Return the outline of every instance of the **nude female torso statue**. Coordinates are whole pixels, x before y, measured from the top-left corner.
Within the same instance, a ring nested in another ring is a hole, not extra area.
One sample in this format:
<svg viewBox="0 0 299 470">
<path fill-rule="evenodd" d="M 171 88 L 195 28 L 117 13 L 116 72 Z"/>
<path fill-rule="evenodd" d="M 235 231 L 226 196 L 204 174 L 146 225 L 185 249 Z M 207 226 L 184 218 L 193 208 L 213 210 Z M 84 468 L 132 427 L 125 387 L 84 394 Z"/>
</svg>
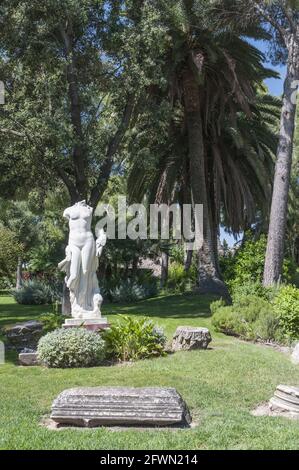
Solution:
<svg viewBox="0 0 299 470">
<path fill-rule="evenodd" d="M 106 237 L 103 231 L 100 234 L 99 238 L 95 241 L 91 228 L 93 210 L 84 200 L 70 207 L 65 210 L 63 216 L 69 220 L 69 236 L 68 245 L 66 248 L 66 258 L 59 264 L 59 268 L 66 272 L 66 284 L 70 291 L 70 296 L 72 311 L 72 316 L 77 319 L 82 318 L 96 318 L 101 316 L 100 311 L 100 306 L 102 301 L 96 273 L 98 265 L 98 256 L 100 256 L 102 249 L 106 242 Z"/>
</svg>

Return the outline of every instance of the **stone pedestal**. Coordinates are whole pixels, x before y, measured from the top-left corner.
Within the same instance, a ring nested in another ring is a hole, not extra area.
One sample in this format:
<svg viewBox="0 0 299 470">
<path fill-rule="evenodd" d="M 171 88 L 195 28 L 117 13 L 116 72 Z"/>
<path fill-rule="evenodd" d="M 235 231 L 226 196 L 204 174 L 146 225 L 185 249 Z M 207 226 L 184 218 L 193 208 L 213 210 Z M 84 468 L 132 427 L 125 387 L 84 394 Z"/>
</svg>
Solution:
<svg viewBox="0 0 299 470">
<path fill-rule="evenodd" d="M 72 318 L 70 319 L 66 319 L 64 324 L 63 325 L 64 328 L 81 327 L 83 327 L 91 331 L 104 330 L 110 327 L 109 322 L 108 324 L 107 318 L 91 319 L 76 319 Z"/>
<path fill-rule="evenodd" d="M 92 427 L 104 425 L 109 426 L 119 425 L 126 426 L 178 426 L 187 425 L 191 422 L 191 418 L 187 406 L 182 398 L 174 388 L 140 388 L 118 387 L 85 387 L 65 390 L 53 401 L 52 408 L 51 419 L 60 424 L 67 424 L 85 427 Z"/>
<path fill-rule="evenodd" d="M 177 328 L 175 333 L 173 337 L 172 348 L 173 351 L 186 350 L 203 349 L 207 348 L 212 339 L 209 330 L 206 328 L 185 326 L 181 326 Z"/>
<path fill-rule="evenodd" d="M 278 385 L 273 397 L 271 398 L 269 403 L 269 407 L 271 411 L 277 411 L 275 410 L 293 413 L 299 416 L 299 387 L 290 386 L 286 385 Z"/>
</svg>

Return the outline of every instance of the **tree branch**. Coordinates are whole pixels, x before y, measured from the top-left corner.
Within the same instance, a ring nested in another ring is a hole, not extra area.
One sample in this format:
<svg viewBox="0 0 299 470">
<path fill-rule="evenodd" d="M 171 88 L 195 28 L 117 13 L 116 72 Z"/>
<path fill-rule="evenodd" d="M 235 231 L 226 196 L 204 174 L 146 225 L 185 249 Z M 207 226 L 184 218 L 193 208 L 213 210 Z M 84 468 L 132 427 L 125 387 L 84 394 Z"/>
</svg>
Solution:
<svg viewBox="0 0 299 470">
<path fill-rule="evenodd" d="M 3 133 L 9 133 L 17 136 L 20 137 L 26 138 L 26 135 L 14 130 L 6 128 L 0 128 L 0 132 Z"/>
<path fill-rule="evenodd" d="M 82 130 L 81 109 L 75 60 L 74 53 L 74 38 L 71 23 L 68 19 L 68 21 L 65 28 L 60 25 L 60 32 L 64 43 L 67 62 L 66 71 L 70 104 L 70 108 L 71 120 L 74 132 L 73 156 L 73 162 L 75 174 L 77 190 L 81 198 L 85 198 L 86 196 L 88 186 L 88 182 L 86 174 L 86 157 L 84 153 L 84 138 Z"/>
<path fill-rule="evenodd" d="M 257 13 L 275 29 L 277 30 L 280 35 L 282 40 L 286 47 L 287 47 L 288 38 L 288 34 L 286 30 L 276 21 L 269 15 L 267 13 L 263 7 L 257 2 L 254 2 L 254 6 Z"/>
<path fill-rule="evenodd" d="M 290 30 L 291 28 L 292 33 L 296 34 L 297 26 L 292 15 L 292 12 L 290 8 L 283 2 L 281 2 L 281 8 L 287 19 L 290 25 Z"/>
<path fill-rule="evenodd" d="M 93 188 L 91 192 L 90 200 L 89 202 L 91 206 L 95 208 L 101 196 L 106 188 L 111 171 L 113 163 L 113 158 L 118 150 L 124 136 L 129 126 L 134 107 L 135 99 L 135 95 L 129 95 L 127 101 L 123 114 L 121 122 L 117 130 L 114 135 L 109 142 L 105 158 L 100 171 L 96 184 Z"/>
</svg>

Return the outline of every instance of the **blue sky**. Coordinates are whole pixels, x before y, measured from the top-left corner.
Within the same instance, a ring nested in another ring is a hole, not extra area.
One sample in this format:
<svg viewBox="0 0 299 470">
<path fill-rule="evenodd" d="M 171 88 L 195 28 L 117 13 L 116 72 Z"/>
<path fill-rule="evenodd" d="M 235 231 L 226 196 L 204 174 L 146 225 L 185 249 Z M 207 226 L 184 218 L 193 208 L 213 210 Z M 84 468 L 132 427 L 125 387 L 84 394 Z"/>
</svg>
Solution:
<svg viewBox="0 0 299 470">
<path fill-rule="evenodd" d="M 286 67 L 281 65 L 275 66 L 268 62 L 264 62 L 266 67 L 273 69 L 280 74 L 280 79 L 272 79 L 264 80 L 268 88 L 270 93 L 276 96 L 281 96 L 283 91 L 283 84 L 286 72 Z M 229 246 L 233 246 L 236 241 L 234 237 L 225 232 L 225 231 L 222 227 L 220 230 L 220 237 L 221 243 L 225 239 L 229 245 Z M 267 43 L 262 41 L 252 43 L 257 47 L 264 53 L 266 53 L 268 47 Z"/>
</svg>

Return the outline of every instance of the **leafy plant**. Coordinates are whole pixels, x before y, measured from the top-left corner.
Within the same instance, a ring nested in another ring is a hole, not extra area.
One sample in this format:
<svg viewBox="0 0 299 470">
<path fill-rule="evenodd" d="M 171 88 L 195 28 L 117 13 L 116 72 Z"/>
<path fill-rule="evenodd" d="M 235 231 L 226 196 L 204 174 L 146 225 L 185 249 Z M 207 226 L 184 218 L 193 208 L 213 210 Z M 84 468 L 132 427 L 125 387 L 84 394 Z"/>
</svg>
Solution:
<svg viewBox="0 0 299 470">
<path fill-rule="evenodd" d="M 232 306 L 223 307 L 219 303 L 219 308 L 214 304 L 213 312 L 212 323 L 216 330 L 226 334 L 239 336 L 249 340 L 262 340 L 266 341 L 281 340 L 281 331 L 279 319 L 271 303 L 266 300 L 253 295 L 245 295 L 239 297 Z"/>
<path fill-rule="evenodd" d="M 220 266 L 225 281 L 228 285 L 232 296 L 237 295 L 243 289 L 245 294 L 253 294 L 260 295 L 264 298 L 268 298 L 267 292 L 262 286 L 267 240 L 266 236 L 262 234 L 257 240 L 253 238 L 252 233 L 248 232 L 246 234 L 247 239 L 237 251 L 233 254 L 229 253 L 220 258 Z M 291 282 L 296 274 L 296 268 L 290 259 L 285 259 L 283 266 L 283 280 L 287 282 Z M 270 298 L 272 292 L 268 291 Z"/>
<path fill-rule="evenodd" d="M 49 333 L 42 337 L 39 341 L 37 351 L 39 360 L 48 367 L 57 368 L 91 367 L 98 365 L 102 362 L 105 356 L 105 343 L 98 333 L 88 331 L 83 328 L 75 328 L 65 329 L 61 328 Z"/>
<path fill-rule="evenodd" d="M 107 292 L 112 302 L 133 302 L 144 299 L 148 297 L 154 296 L 156 294 L 157 290 L 156 284 L 140 284 L 134 280 L 130 279 L 125 280 L 127 281 L 123 281 L 118 285 Z"/>
<path fill-rule="evenodd" d="M 226 302 L 221 297 L 221 299 L 211 302 L 210 306 L 210 310 L 212 315 L 219 309 L 226 306 Z"/>
<path fill-rule="evenodd" d="M 195 283 L 196 275 L 196 270 L 193 269 L 193 264 L 189 271 L 185 271 L 184 265 L 176 261 L 171 263 L 169 269 L 168 276 L 166 284 L 166 288 L 168 291 L 172 291 L 176 293 L 182 293 L 187 291 L 191 291 Z"/>
<path fill-rule="evenodd" d="M 106 342 L 107 353 L 112 357 L 122 361 L 126 361 L 147 358 L 153 356 L 159 356 L 164 354 L 164 347 L 166 342 L 166 338 L 162 329 L 157 327 L 149 320 L 145 318 L 137 319 L 122 315 L 120 319 L 116 324 L 112 325 L 111 329 L 106 331 L 103 336 Z"/>
<path fill-rule="evenodd" d="M 279 318 L 280 325 L 282 329 L 285 336 L 291 339 L 299 339 L 299 289 L 290 285 L 286 285 L 281 287 L 278 294 L 274 300 L 274 309 Z"/>
<path fill-rule="evenodd" d="M 30 280 L 25 282 L 21 288 L 13 290 L 12 293 L 16 301 L 20 304 L 38 305 L 47 304 L 51 304 L 57 297 L 57 293 L 55 289 L 49 284 L 41 281 L 35 280 Z"/>
<path fill-rule="evenodd" d="M 232 296 L 233 302 L 238 302 L 238 299 L 247 296 L 256 296 L 269 301 L 273 300 L 276 294 L 278 289 L 275 287 L 264 287 L 261 282 L 257 281 L 249 281 L 242 284 L 235 284 L 232 292 Z"/>
<path fill-rule="evenodd" d="M 49 312 L 42 315 L 39 318 L 43 325 L 43 332 L 46 333 L 53 331 L 61 327 L 63 323 L 64 319 L 63 314 L 59 313 L 57 308 L 53 308 L 53 312 Z"/>
</svg>

